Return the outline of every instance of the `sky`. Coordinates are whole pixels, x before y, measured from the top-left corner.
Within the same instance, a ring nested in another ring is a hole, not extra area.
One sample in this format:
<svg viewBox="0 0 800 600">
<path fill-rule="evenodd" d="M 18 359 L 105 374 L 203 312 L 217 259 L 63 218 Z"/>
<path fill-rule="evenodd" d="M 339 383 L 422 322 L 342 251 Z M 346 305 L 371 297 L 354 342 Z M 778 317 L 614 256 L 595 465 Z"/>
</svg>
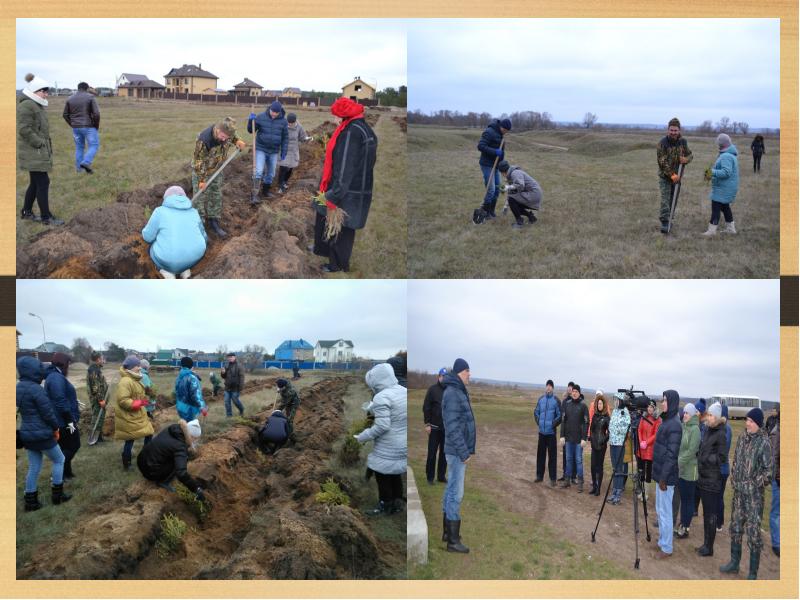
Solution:
<svg viewBox="0 0 800 600">
<path fill-rule="evenodd" d="M 779 128 L 779 19 L 434 19 L 409 21 L 408 34 L 409 108 L 428 112 L 444 109 L 500 114 L 528 110 L 551 113 L 555 121 L 580 122 L 587 111 L 597 114 L 600 123 L 661 124 L 678 115 L 684 125 L 698 125 L 707 119 L 715 123 L 723 116 L 748 123 L 752 128 Z"/>
<path fill-rule="evenodd" d="M 219 77 L 218 86 L 228 90 L 247 77 L 268 89 L 298 87 L 303 90 L 338 91 L 357 76 L 378 89 L 406 85 L 406 43 L 405 26 L 394 20 L 330 19 L 18 19 L 16 33 L 16 88 L 22 88 L 26 73 L 32 72 L 53 84 L 74 89 L 81 80 L 95 87 L 115 87 L 116 77 L 124 72 L 145 75 L 162 84 L 170 68 L 202 63 L 204 69 Z"/>
<path fill-rule="evenodd" d="M 405 280 L 331 281 L 299 280 L 182 280 L 165 284 L 163 280 L 124 280 L 104 281 L 82 280 L 18 280 L 16 288 L 16 328 L 22 335 L 19 343 L 24 349 L 42 344 L 42 323 L 30 313 L 42 317 L 48 342 L 62 343 L 70 347 L 76 337 L 86 337 L 93 348 L 102 348 L 106 341 L 141 351 L 152 351 L 177 347 L 213 352 L 222 344 L 235 351 L 248 344 L 260 344 L 270 353 L 284 340 L 302 338 L 314 345 L 318 339 L 351 339 L 357 356 L 384 360 L 406 346 L 406 284 Z"/>
<path fill-rule="evenodd" d="M 408 357 L 410 369 L 432 373 L 443 367 L 450 368 L 458 356 L 468 361 L 472 377 L 540 384 L 551 378 L 561 388 L 571 380 L 590 389 L 611 391 L 632 386 L 655 396 L 670 388 L 687 397 L 708 397 L 715 394 L 753 395 L 772 402 L 779 399 L 779 280 L 660 280 L 643 282 L 634 280 L 526 280 L 460 281 L 409 280 Z"/>
</svg>

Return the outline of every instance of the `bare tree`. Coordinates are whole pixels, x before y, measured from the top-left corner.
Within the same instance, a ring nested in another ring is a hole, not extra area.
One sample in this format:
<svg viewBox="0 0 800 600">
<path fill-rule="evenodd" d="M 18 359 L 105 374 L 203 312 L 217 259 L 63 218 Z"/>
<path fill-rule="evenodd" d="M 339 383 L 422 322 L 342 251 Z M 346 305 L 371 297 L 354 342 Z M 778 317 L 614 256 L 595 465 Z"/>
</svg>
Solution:
<svg viewBox="0 0 800 600">
<path fill-rule="evenodd" d="M 217 346 L 216 351 L 217 356 L 218 354 L 219 360 L 224 360 L 228 352 L 228 348 L 226 344 L 221 344 Z"/>
<path fill-rule="evenodd" d="M 707 134 L 713 133 L 714 129 L 711 120 L 706 120 L 697 128 L 697 132 Z"/>
<path fill-rule="evenodd" d="M 72 346 L 70 351 L 73 357 L 74 361 L 78 362 L 89 363 L 92 351 L 92 347 L 86 338 L 80 337 L 74 339 Z"/>
<path fill-rule="evenodd" d="M 720 119 L 717 124 L 717 131 L 721 133 L 727 133 L 730 129 L 730 118 L 726 116 Z"/>
<path fill-rule="evenodd" d="M 247 372 L 251 372 L 260 367 L 264 359 L 265 349 L 264 347 L 256 344 L 249 344 L 244 347 L 241 360 Z"/>
<path fill-rule="evenodd" d="M 743 135 L 747 135 L 749 131 L 749 124 L 746 122 L 739 122 L 739 128 L 741 132 Z"/>
<path fill-rule="evenodd" d="M 596 114 L 588 112 L 584 115 L 582 123 L 584 127 L 588 129 L 593 127 L 597 121 L 598 118 Z"/>
</svg>

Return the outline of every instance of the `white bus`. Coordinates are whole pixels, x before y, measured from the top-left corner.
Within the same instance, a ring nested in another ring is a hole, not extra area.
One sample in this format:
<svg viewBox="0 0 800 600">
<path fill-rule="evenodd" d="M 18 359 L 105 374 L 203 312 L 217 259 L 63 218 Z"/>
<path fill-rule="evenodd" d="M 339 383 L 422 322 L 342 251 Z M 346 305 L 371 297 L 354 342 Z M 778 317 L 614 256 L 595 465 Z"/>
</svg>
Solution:
<svg viewBox="0 0 800 600">
<path fill-rule="evenodd" d="M 707 401 L 707 407 L 716 402 L 728 406 L 729 418 L 745 418 L 748 412 L 753 408 L 757 407 L 763 410 L 761 401 L 758 397 L 750 396 L 724 395 L 713 395 Z"/>
</svg>

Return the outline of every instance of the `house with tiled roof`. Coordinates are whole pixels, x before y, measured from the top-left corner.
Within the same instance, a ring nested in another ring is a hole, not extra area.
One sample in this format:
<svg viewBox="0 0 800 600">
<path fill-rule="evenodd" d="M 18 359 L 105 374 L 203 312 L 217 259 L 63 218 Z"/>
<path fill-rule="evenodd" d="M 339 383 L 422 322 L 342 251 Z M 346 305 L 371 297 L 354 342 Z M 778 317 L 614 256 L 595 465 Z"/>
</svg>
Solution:
<svg viewBox="0 0 800 600">
<path fill-rule="evenodd" d="M 245 77 L 243 81 L 234 86 L 232 92 L 238 96 L 261 96 L 264 87 L 246 77 Z"/>
<path fill-rule="evenodd" d="M 360 76 L 356 76 L 354 80 L 342 87 L 342 94 L 343 96 L 355 101 L 367 99 L 368 100 L 374 100 L 376 91 L 375 87 L 363 81 Z"/>
<path fill-rule="evenodd" d="M 336 340 L 319 340 L 314 348 L 314 358 L 315 362 L 348 362 L 352 360 L 354 356 L 354 346 L 351 340 L 338 339 Z"/>
<path fill-rule="evenodd" d="M 180 67 L 173 68 L 164 76 L 166 91 L 169 92 L 199 94 L 204 90 L 208 88 L 218 88 L 217 82 L 219 78 L 215 75 L 202 69 L 201 62 L 199 65 L 185 64 Z"/>
</svg>

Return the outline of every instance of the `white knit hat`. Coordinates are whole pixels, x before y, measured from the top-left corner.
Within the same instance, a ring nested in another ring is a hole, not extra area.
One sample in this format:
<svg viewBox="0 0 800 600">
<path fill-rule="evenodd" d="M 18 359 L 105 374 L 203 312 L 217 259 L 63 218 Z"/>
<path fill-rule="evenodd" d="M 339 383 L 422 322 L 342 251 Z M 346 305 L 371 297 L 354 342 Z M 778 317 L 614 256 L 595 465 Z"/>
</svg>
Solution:
<svg viewBox="0 0 800 600">
<path fill-rule="evenodd" d="M 707 410 L 707 414 L 712 415 L 717 419 L 721 418 L 722 414 L 722 405 L 718 402 L 713 403 Z"/>
<path fill-rule="evenodd" d="M 689 415 L 690 418 L 698 413 L 697 408 L 693 405 L 695 404 L 687 403 L 685 407 L 684 408 L 684 414 Z"/>
<path fill-rule="evenodd" d="M 720 133 L 716 139 L 716 142 L 720 150 L 727 148 L 732 144 L 731 138 L 725 133 Z"/>
<path fill-rule="evenodd" d="M 31 73 L 26 76 L 27 86 L 24 88 L 32 92 L 36 92 L 45 88 L 49 88 L 50 86 L 49 82 L 37 76 L 33 76 Z"/>
<path fill-rule="evenodd" d="M 187 423 L 187 428 L 191 436 L 195 438 L 199 438 L 202 432 L 200 424 L 198 420 L 195 419 Z"/>
<path fill-rule="evenodd" d="M 179 196 L 187 196 L 184 190 L 181 186 L 175 185 L 168 188 L 164 193 L 163 199 L 165 199 L 170 196 L 178 195 Z"/>
</svg>

